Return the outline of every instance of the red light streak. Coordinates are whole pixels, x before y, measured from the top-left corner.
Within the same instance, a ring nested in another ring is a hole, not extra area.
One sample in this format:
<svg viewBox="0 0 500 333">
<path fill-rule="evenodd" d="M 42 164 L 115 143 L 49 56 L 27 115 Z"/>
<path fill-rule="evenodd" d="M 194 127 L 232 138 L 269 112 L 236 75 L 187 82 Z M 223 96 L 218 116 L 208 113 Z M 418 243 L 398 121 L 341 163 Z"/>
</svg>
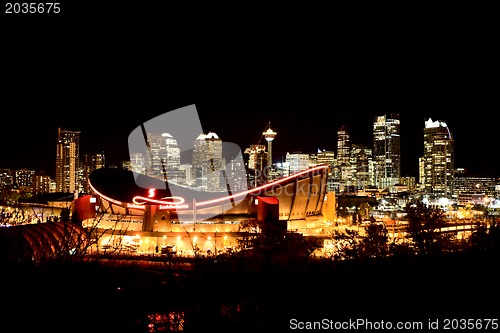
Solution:
<svg viewBox="0 0 500 333">
<path fill-rule="evenodd" d="M 136 196 L 132 199 L 133 203 L 141 205 L 147 202 L 156 203 L 162 205 L 179 205 L 185 202 L 185 199 L 181 197 L 176 196 L 174 197 L 165 197 L 161 199 L 158 200 L 154 199 L 150 199 L 150 197 L 149 197 Z M 167 199 L 171 199 L 175 201 L 163 201 Z"/>
<path fill-rule="evenodd" d="M 269 183 L 253 188 L 249 190 L 237 193 L 230 196 L 224 197 L 219 198 L 196 203 L 197 207 L 211 204 L 243 196 L 254 193 L 259 192 L 268 188 L 273 187 L 277 184 L 280 184 L 287 181 L 291 179 L 297 178 L 303 175 L 315 172 L 316 171 L 330 168 L 326 165 L 321 165 L 315 167 L 298 172 L 286 177 L 280 179 L 271 183 Z"/>
<path fill-rule="evenodd" d="M 204 206 L 229 200 L 246 196 L 249 194 L 257 193 L 296 178 L 313 173 L 320 170 L 328 169 L 328 165 L 322 165 L 301 171 L 275 181 L 251 189 L 227 196 L 200 202 L 196 202 L 196 207 Z M 172 206 L 184 204 L 185 199 L 177 196 L 173 197 L 166 197 L 159 200 L 151 199 L 151 195 L 154 194 L 154 189 L 149 189 L 149 197 L 135 196 L 132 200 L 134 204 L 141 205 L 147 202 L 162 205 L 168 205 Z M 98 191 L 89 183 L 90 186 L 95 193 L 106 200 L 122 207 L 122 202 L 115 200 L 104 195 Z M 164 199 L 172 199 L 177 201 L 164 201 Z M 185 209 L 187 205 L 183 205 L 178 207 Z"/>
<path fill-rule="evenodd" d="M 115 200 L 104 195 L 95 189 L 89 182 L 89 184 L 93 191 L 94 192 L 101 197 L 108 201 L 121 206 L 122 204 L 122 202 Z"/>
</svg>

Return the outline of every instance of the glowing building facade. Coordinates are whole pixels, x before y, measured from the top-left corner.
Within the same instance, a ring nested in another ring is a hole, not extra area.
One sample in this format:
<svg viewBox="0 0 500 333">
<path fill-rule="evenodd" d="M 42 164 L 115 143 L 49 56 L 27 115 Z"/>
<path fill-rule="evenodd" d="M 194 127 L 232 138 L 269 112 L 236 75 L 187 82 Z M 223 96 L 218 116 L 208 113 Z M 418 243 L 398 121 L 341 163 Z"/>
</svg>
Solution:
<svg viewBox="0 0 500 333">
<path fill-rule="evenodd" d="M 216 192 L 221 190 L 221 182 L 222 160 L 223 155 L 222 150 L 223 143 L 216 133 L 210 132 L 207 134 L 200 134 L 195 140 L 192 158 L 193 165 L 193 169 L 195 173 L 196 185 L 201 188 L 207 191 Z"/>
<path fill-rule="evenodd" d="M 345 126 L 343 125 L 337 132 L 337 164 L 338 166 L 347 168 L 349 164 L 350 156 L 351 143 L 350 142 L 350 135 Z"/>
<path fill-rule="evenodd" d="M 164 188 L 165 183 L 153 178 L 140 180 L 140 185 L 149 182 L 148 188 L 142 188 L 135 185 L 138 175 L 129 170 L 112 168 L 95 170 L 89 180 L 93 195 L 97 198 L 97 205 L 103 216 L 97 223 L 99 228 L 106 231 L 109 235 L 103 238 L 102 242 L 122 242 L 125 238 L 129 242 L 141 241 L 140 251 L 149 251 L 156 246 L 174 246 L 179 251 L 192 251 L 192 244 L 196 243 L 198 248 L 204 251 L 235 246 L 238 238 L 246 232 L 242 227 L 242 222 L 259 218 L 263 208 L 258 205 L 273 202 L 273 213 L 287 231 L 315 235 L 326 234 L 330 224 L 325 219 L 335 219 L 335 196 L 329 196 L 329 205 L 323 204 L 327 194 L 326 187 L 329 167 L 325 165 L 319 165 L 247 190 L 233 192 L 223 191 L 219 192 L 197 191 L 191 188 L 168 184 L 168 188 Z M 92 219 L 84 222 L 84 226 L 97 222 Z"/>
<path fill-rule="evenodd" d="M 424 135 L 423 177 L 423 184 L 425 195 L 435 198 L 444 197 L 451 198 L 453 193 L 454 171 L 454 141 L 451 133 L 446 123 L 440 120 L 434 121 L 430 118 L 425 122 Z"/>
<path fill-rule="evenodd" d="M 373 157 L 375 170 L 374 171 L 374 185 L 378 188 L 385 189 L 400 182 L 401 170 L 400 135 L 400 118 L 399 114 L 391 114 L 389 115 L 378 116 L 374 118 L 373 127 Z"/>
<path fill-rule="evenodd" d="M 60 128 L 58 128 L 57 150 L 56 155 L 56 170 L 55 174 L 56 188 L 56 192 L 68 192 L 73 193 L 79 190 L 78 178 L 79 164 L 79 143 L 80 131 L 71 131 Z"/>
</svg>

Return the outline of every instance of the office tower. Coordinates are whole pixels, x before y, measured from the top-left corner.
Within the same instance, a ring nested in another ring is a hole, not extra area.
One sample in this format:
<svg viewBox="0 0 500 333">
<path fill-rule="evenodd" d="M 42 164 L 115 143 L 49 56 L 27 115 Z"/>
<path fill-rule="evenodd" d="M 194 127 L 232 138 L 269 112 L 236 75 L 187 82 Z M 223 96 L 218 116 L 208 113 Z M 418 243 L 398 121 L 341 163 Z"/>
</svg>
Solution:
<svg viewBox="0 0 500 333">
<path fill-rule="evenodd" d="M 40 173 L 35 173 L 32 178 L 32 193 L 35 195 L 47 193 L 50 193 L 50 189 L 51 179 L 49 175 L 46 175 L 42 172 L 38 172 Z"/>
<path fill-rule="evenodd" d="M 21 169 L 14 171 L 14 183 L 15 187 L 24 191 L 31 188 L 32 184 L 33 175 L 35 175 L 35 170 Z"/>
<path fill-rule="evenodd" d="M 462 170 L 456 170 L 455 173 L 453 183 L 453 195 L 458 201 L 459 205 L 478 204 L 486 205 L 491 204 L 494 199 L 498 197 L 498 192 L 497 179 L 489 177 L 480 177 L 466 176 L 466 174 L 459 172 Z"/>
<path fill-rule="evenodd" d="M 318 149 L 317 153 L 315 155 L 317 165 L 318 164 L 324 164 L 330 166 L 328 167 L 333 167 L 335 166 L 335 162 L 334 151 L 328 151 L 324 149 L 322 150 Z"/>
<path fill-rule="evenodd" d="M 244 154 L 248 154 L 247 163 L 247 165 L 248 169 L 253 170 L 261 170 L 261 172 L 264 165 L 264 161 L 266 152 L 266 148 L 265 145 L 261 145 L 260 144 L 256 145 L 251 145 L 248 149 L 247 147 Z"/>
<path fill-rule="evenodd" d="M 399 114 L 389 114 L 391 115 L 375 116 L 373 124 L 373 157 L 375 170 L 374 171 L 374 185 L 378 188 L 387 188 L 400 182 L 401 155 L 400 150 L 400 118 Z"/>
<path fill-rule="evenodd" d="M 361 144 L 352 144 L 351 150 L 350 161 L 352 180 L 352 184 L 358 189 L 363 189 L 370 185 L 370 166 L 372 163 L 372 150 L 366 146 Z"/>
<path fill-rule="evenodd" d="M 204 189 L 209 192 L 220 191 L 221 189 L 222 153 L 222 141 L 215 132 L 210 132 L 207 134 L 200 134 L 195 141 L 192 158 L 194 176 L 196 180 L 196 186 Z"/>
<path fill-rule="evenodd" d="M 244 153 L 248 155 L 247 160 L 247 167 L 248 171 L 247 173 L 248 179 L 248 183 L 250 187 L 255 187 L 264 184 L 266 181 L 264 169 L 266 164 L 266 149 L 265 145 L 258 144 L 252 145 L 248 148 L 246 148 Z"/>
<path fill-rule="evenodd" d="M 401 177 L 401 184 L 406 186 L 408 191 L 410 194 L 414 194 L 417 188 L 416 186 L 417 184 L 416 179 L 415 177 L 411 177 L 407 176 L 405 177 Z"/>
<path fill-rule="evenodd" d="M 124 169 L 128 169 L 137 173 L 142 174 L 146 174 L 147 165 L 145 157 L 143 153 L 132 153 L 131 151 L 130 155 L 130 159 L 127 164 L 126 161 L 122 164 Z"/>
<path fill-rule="evenodd" d="M 419 180 L 418 178 L 420 190 L 421 189 L 423 192 L 423 185 L 425 182 L 425 170 L 424 165 L 425 165 L 423 156 L 420 156 L 418 160 L 418 174 Z"/>
<path fill-rule="evenodd" d="M 86 193 L 90 192 L 89 184 L 88 183 L 88 179 L 90 175 L 94 170 L 105 167 L 105 157 L 104 153 L 98 153 L 96 154 L 84 154 L 81 159 L 82 173 L 82 177 L 80 182 L 82 189 L 80 190 Z"/>
<path fill-rule="evenodd" d="M 193 169 L 193 165 L 190 163 L 184 163 L 186 164 L 181 164 L 179 167 L 179 171 L 184 173 L 184 178 L 179 180 L 178 184 L 180 185 L 184 185 L 189 187 L 193 187 L 195 186 L 195 182 Z"/>
<path fill-rule="evenodd" d="M 273 164 L 272 155 L 272 142 L 277 134 L 276 132 L 272 130 L 269 123 L 268 129 L 264 132 L 263 133 L 264 136 L 266 141 L 267 141 L 268 150 L 267 157 L 267 167 L 268 165 L 271 169 Z"/>
<path fill-rule="evenodd" d="M 178 147 L 177 140 L 173 138 L 171 134 L 167 133 L 156 134 L 148 133 L 148 150 L 149 158 L 146 157 L 144 161 L 146 165 L 146 175 L 162 180 L 167 181 L 173 180 L 176 183 L 177 174 L 175 173 L 179 170 L 180 162 L 180 148 Z"/>
<path fill-rule="evenodd" d="M 55 174 L 56 184 L 56 192 L 62 192 L 75 193 L 79 188 L 78 180 L 79 162 L 79 143 L 80 131 L 71 131 L 60 128 L 58 130 L 56 160 L 56 170 Z"/>
<path fill-rule="evenodd" d="M 332 176 L 334 178 L 334 182 L 339 184 L 332 187 L 337 188 L 336 192 L 347 192 L 350 185 L 350 181 L 352 177 L 350 165 L 350 152 L 351 148 L 350 135 L 345 126 L 343 124 L 337 132 L 337 163 L 336 170 Z"/>
<path fill-rule="evenodd" d="M 451 198 L 453 191 L 454 169 L 454 142 L 450 131 L 446 123 L 441 121 L 434 121 L 430 118 L 425 122 L 424 135 L 424 154 L 423 158 L 424 166 L 424 193 L 430 197 L 435 198 L 443 197 Z"/>
<path fill-rule="evenodd" d="M 288 153 L 287 151 L 285 158 L 285 162 L 289 164 L 289 173 L 291 174 L 299 172 L 308 169 L 310 165 L 309 158 L 309 154 L 302 153 L 298 152 L 294 153 Z"/>
<path fill-rule="evenodd" d="M 235 191 L 244 191 L 248 189 L 247 180 L 247 174 L 245 168 L 244 162 L 242 158 L 234 158 L 236 159 L 231 159 L 227 164 L 225 159 L 223 159 L 223 163 L 224 167 L 223 171 L 224 177 L 224 183 L 230 185 L 230 190 L 234 192 Z"/>
<path fill-rule="evenodd" d="M 327 192 L 333 192 L 335 191 L 334 184 L 335 180 L 334 180 L 332 171 L 335 166 L 336 162 L 334 154 L 334 151 L 326 151 L 325 149 L 321 150 L 319 148 L 316 154 L 315 153 L 316 163 L 319 164 L 324 164 L 329 166 L 328 174 L 327 179 Z"/>
<path fill-rule="evenodd" d="M 339 130 L 338 129 L 337 136 L 337 165 L 341 167 L 349 165 L 350 155 L 350 137 L 349 133 L 343 124 Z"/>
</svg>

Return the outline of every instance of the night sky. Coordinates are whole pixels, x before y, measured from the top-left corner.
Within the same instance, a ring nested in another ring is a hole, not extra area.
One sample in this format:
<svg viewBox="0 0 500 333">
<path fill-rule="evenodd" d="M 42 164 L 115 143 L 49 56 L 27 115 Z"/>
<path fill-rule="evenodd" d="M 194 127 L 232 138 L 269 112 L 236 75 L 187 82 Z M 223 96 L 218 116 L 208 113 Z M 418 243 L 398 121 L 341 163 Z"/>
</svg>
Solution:
<svg viewBox="0 0 500 333">
<path fill-rule="evenodd" d="M 104 31 L 55 25 L 23 28 L 18 25 L 2 31 L 2 63 L 0 99 L 2 126 L 0 133 L 0 168 L 28 168 L 54 175 L 57 128 L 80 131 L 81 154 L 105 152 L 108 164 L 119 164 L 128 158 L 128 135 L 140 124 L 166 112 L 192 104 L 196 105 L 204 132 L 215 131 L 222 140 L 240 145 L 242 151 L 251 144 L 266 143 L 260 136 L 269 123 L 278 134 L 273 143 L 273 158 L 276 163 L 288 152 L 314 153 L 317 149 L 336 150 L 336 132 L 342 125 L 346 126 L 354 143 L 372 146 L 373 116 L 396 113 L 401 117 L 402 176 L 418 176 L 418 159 L 423 153 L 423 123 L 429 118 L 446 122 L 455 140 L 456 166 L 465 168 L 474 176 L 500 177 L 496 147 L 498 124 L 498 59 L 481 27 L 443 25 L 442 29 L 425 32 L 415 27 L 402 32 L 398 29 L 339 31 L 327 24 L 309 29 L 289 28 L 253 30 L 247 27 L 231 35 L 228 26 L 220 23 L 213 29 L 201 28 L 194 33 L 181 33 L 177 25 L 174 33 L 169 25 L 154 32 L 131 24 L 120 30 L 109 23 Z"/>
</svg>

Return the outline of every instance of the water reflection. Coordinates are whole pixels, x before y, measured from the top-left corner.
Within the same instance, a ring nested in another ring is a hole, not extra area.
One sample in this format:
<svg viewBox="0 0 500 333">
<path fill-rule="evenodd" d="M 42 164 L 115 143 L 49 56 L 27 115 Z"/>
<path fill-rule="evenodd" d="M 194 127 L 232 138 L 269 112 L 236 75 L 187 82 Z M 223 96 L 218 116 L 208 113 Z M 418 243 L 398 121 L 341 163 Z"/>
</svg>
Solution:
<svg viewBox="0 0 500 333">
<path fill-rule="evenodd" d="M 157 332 L 179 332 L 184 330 L 185 318 L 185 311 L 173 311 L 175 312 L 163 313 L 156 313 L 148 314 L 147 317 L 148 321 L 147 326 L 148 332 L 154 333 Z"/>
<path fill-rule="evenodd" d="M 215 327 L 217 332 L 234 331 L 243 331 L 250 328 L 255 328 L 259 326 L 261 322 L 259 314 L 262 314 L 255 302 L 245 302 L 218 304 L 214 304 L 207 302 L 203 304 L 192 304 L 193 306 L 187 310 L 170 311 L 160 312 L 152 312 L 145 315 L 142 320 L 138 320 L 136 327 L 138 332 L 147 332 L 151 333 L 164 332 L 191 332 L 203 330 L 208 330 Z"/>
</svg>

